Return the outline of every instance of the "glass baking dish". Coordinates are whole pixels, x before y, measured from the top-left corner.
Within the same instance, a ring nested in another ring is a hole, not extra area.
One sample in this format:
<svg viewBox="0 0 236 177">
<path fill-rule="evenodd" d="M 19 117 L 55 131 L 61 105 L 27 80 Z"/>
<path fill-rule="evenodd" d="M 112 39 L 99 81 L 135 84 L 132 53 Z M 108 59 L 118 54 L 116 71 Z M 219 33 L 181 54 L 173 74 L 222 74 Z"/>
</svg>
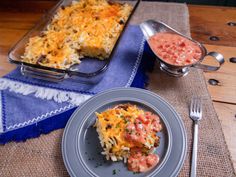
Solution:
<svg viewBox="0 0 236 177">
<path fill-rule="evenodd" d="M 21 40 L 17 42 L 15 46 L 11 49 L 8 55 L 9 61 L 12 63 L 20 65 L 22 75 L 28 76 L 39 79 L 56 82 L 63 81 L 64 79 L 74 77 L 72 79 L 80 82 L 91 83 L 96 83 L 100 81 L 104 73 L 107 69 L 117 45 L 118 45 L 120 37 L 125 29 L 131 17 L 136 9 L 138 5 L 141 0 L 131 0 L 127 1 L 121 0 L 111 1 L 113 2 L 124 3 L 128 3 L 133 6 L 132 11 L 119 37 L 114 46 L 110 55 L 107 59 L 103 60 L 98 60 L 100 59 L 86 57 L 82 59 L 80 64 L 73 65 L 68 69 L 60 69 L 49 67 L 44 66 L 36 64 L 27 63 L 22 61 L 21 57 L 24 53 L 25 47 L 30 37 L 38 35 L 43 31 L 44 31 L 51 20 L 56 13 L 58 9 L 67 6 L 71 4 L 73 0 L 61 0 L 45 15 L 41 19 L 29 32 L 25 34 Z"/>
</svg>

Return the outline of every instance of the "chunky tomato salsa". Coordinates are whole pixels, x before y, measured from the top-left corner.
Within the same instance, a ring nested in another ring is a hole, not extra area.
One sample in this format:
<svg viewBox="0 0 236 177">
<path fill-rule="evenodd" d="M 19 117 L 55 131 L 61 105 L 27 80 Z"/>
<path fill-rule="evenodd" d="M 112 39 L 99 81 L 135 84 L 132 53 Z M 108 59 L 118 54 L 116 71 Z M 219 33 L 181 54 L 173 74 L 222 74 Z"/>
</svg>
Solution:
<svg viewBox="0 0 236 177">
<path fill-rule="evenodd" d="M 129 123 L 126 127 L 125 139 L 129 141 L 131 143 L 136 145 L 136 148 L 131 148 L 131 152 L 129 157 L 128 160 L 128 168 L 130 171 L 137 172 L 145 172 L 149 170 L 155 166 L 159 161 L 159 156 L 156 154 L 148 152 L 144 152 L 148 149 L 142 147 L 145 145 L 151 148 L 152 150 L 159 145 L 159 137 L 156 136 L 156 133 L 161 131 L 162 127 L 161 123 L 160 125 L 160 120 L 158 116 L 149 112 L 145 112 L 145 114 L 144 115 L 140 115 L 135 119 L 134 123 Z M 150 147 L 152 143 L 154 143 L 154 147 Z M 150 138 L 155 134 L 154 139 Z M 151 141 L 154 140 L 154 142 Z"/>
<path fill-rule="evenodd" d="M 159 161 L 159 156 L 153 152 L 158 147 L 160 142 L 160 137 L 156 134 L 162 130 L 162 125 L 159 116 L 151 112 L 142 110 L 135 105 L 127 103 L 128 104 L 120 104 L 112 108 L 106 110 L 100 113 L 96 113 L 97 117 L 95 125 L 97 132 L 98 132 L 100 141 L 103 148 L 102 154 L 105 155 L 107 160 L 117 161 L 122 160 L 128 165 L 128 170 L 135 172 L 145 172 L 151 169 L 157 165 Z"/>
<path fill-rule="evenodd" d="M 174 65 L 183 66 L 187 65 L 192 64 L 200 60 L 202 53 L 200 47 L 195 43 L 190 40 L 183 37 L 177 34 L 171 33 L 163 32 L 161 33 L 157 33 L 154 35 L 148 40 L 149 44 L 156 55 L 158 56 L 167 63 Z"/>
</svg>

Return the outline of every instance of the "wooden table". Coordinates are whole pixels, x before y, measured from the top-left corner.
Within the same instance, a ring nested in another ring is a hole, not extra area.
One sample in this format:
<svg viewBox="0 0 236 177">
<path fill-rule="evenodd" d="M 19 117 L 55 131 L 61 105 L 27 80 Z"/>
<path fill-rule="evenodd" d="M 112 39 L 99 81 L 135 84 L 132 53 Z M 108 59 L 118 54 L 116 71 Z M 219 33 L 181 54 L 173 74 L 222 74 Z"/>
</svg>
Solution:
<svg viewBox="0 0 236 177">
<path fill-rule="evenodd" d="M 236 26 L 230 26 L 226 23 L 232 22 L 236 22 L 236 8 L 221 7 L 207 6 L 197 6 L 189 5 L 190 18 L 191 32 L 192 37 L 197 40 L 205 44 L 209 52 L 210 51 L 216 51 L 222 53 L 224 56 L 226 61 L 220 70 L 216 72 L 212 72 L 204 73 L 213 102 L 215 108 L 221 122 L 222 128 L 225 136 L 226 142 L 230 151 L 233 161 L 234 167 L 236 170 L 236 141 L 235 137 L 236 133 L 236 63 L 231 63 L 228 59 L 232 57 L 236 57 Z M 209 85 L 209 79 L 216 79 L 220 83 L 217 85 Z M 215 36 L 219 37 L 220 41 L 211 41 L 209 36 Z"/>
<path fill-rule="evenodd" d="M 200 42 L 204 43 L 209 51 L 218 51 L 224 55 L 226 62 L 218 72 L 214 72 L 204 73 L 213 102 L 215 108 L 221 122 L 226 141 L 232 156 L 235 170 L 236 168 L 236 142 L 235 138 L 236 132 L 236 63 L 231 63 L 228 58 L 236 57 L 236 26 L 228 25 L 227 22 L 236 22 L 236 8 L 207 6 L 203 6 L 189 5 L 190 17 L 191 33 L 192 37 Z M 42 15 L 44 11 L 52 7 L 55 3 L 55 1 L 45 1 L 40 0 L 36 1 L 28 0 L 24 0 L 24 2 L 15 0 L 5 1 L 0 2 L 0 76 L 2 76 L 16 67 L 8 63 L 7 55 L 9 48 L 27 32 Z M 209 85 L 209 79 L 214 79 L 220 82 L 216 85 Z M 208 38 L 212 36 L 216 36 L 220 39 L 217 41 L 212 41 Z M 27 4 L 27 9 L 25 5 L 25 4 Z"/>
</svg>

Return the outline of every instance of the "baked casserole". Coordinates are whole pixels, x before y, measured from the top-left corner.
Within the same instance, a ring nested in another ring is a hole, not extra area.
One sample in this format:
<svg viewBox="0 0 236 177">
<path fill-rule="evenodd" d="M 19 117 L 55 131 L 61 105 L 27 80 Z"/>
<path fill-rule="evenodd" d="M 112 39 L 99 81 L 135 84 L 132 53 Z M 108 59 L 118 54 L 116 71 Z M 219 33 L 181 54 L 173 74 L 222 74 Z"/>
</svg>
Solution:
<svg viewBox="0 0 236 177">
<path fill-rule="evenodd" d="M 25 62 L 33 64 L 37 64 L 49 67 L 62 69 L 66 69 L 75 64 L 79 64 L 82 58 L 87 57 L 97 58 L 102 60 L 109 57 L 118 38 L 123 29 L 126 22 L 132 10 L 132 6 L 126 3 L 122 4 L 103 0 L 82 0 L 78 1 L 73 1 L 71 6 L 61 7 L 55 15 L 45 30 L 39 35 L 30 38 L 25 48 L 25 52 L 21 59 Z"/>
<path fill-rule="evenodd" d="M 128 164 L 128 169 L 135 172 L 144 172 L 150 169 L 156 165 L 159 161 L 158 155 L 154 153 L 155 148 L 158 147 L 160 138 L 156 134 L 162 130 L 162 124 L 161 124 L 159 116 L 150 112 L 141 109 L 135 105 L 127 103 L 128 104 L 120 104 L 112 108 L 110 108 L 100 113 L 96 113 L 97 118 L 94 126 L 96 129 L 103 150 L 102 154 L 105 155 L 107 160 L 117 161 L 122 160 Z"/>
</svg>

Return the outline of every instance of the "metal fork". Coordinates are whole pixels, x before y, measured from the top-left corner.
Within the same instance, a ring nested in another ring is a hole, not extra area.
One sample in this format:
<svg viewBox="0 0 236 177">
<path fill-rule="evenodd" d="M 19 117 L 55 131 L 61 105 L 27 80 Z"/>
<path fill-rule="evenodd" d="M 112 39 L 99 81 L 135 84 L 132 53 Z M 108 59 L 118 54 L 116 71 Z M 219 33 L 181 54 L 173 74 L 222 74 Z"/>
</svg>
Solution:
<svg viewBox="0 0 236 177">
<path fill-rule="evenodd" d="M 202 99 L 200 98 L 192 98 L 190 108 L 190 118 L 193 120 L 194 124 L 194 129 L 193 146 L 192 154 L 191 171 L 191 177 L 196 177 L 197 160 L 197 156 L 198 140 L 198 123 L 200 119 L 201 121 L 202 115 Z"/>
</svg>

